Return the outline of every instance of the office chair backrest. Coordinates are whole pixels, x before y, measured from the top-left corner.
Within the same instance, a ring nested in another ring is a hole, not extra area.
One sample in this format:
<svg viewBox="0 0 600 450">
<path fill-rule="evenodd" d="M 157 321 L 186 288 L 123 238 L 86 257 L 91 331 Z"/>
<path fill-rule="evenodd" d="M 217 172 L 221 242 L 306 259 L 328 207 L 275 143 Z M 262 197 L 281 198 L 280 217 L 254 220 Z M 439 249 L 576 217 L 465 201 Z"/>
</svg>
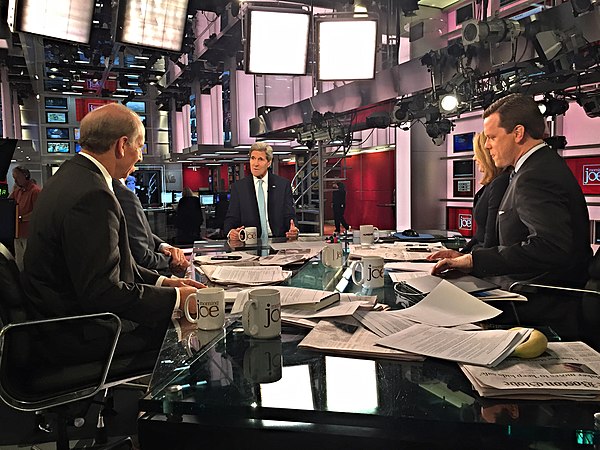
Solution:
<svg viewBox="0 0 600 450">
<path fill-rule="evenodd" d="M 0 327 L 12 323 L 19 323 L 28 320 L 27 307 L 25 300 L 25 295 L 20 280 L 20 273 L 12 255 L 8 249 L 4 245 L 0 243 Z"/>
<path fill-rule="evenodd" d="M 582 295 L 581 314 L 581 319 L 584 330 L 583 331 L 587 339 L 587 343 L 596 349 L 600 351 L 600 248 L 595 254 L 592 259 L 589 266 L 589 272 L 590 278 L 586 284 L 585 289 L 597 292 L 597 295 L 589 294 Z"/>
</svg>

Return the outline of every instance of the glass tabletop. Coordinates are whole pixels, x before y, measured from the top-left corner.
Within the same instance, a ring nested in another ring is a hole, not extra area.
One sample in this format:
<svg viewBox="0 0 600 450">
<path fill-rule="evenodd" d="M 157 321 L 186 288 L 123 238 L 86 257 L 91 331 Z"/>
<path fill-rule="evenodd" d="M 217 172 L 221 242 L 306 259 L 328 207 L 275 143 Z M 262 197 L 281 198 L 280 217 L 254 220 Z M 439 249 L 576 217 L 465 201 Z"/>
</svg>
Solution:
<svg viewBox="0 0 600 450">
<path fill-rule="evenodd" d="M 284 326 L 280 340 L 252 340 L 244 334 L 238 317 L 229 315 L 224 330 L 204 332 L 182 322 L 168 331 L 152 381 L 151 391 L 140 401 L 140 408 L 151 421 L 154 414 L 178 422 L 184 416 L 194 416 L 198 422 L 225 421 L 245 430 L 284 430 L 302 431 L 299 436 L 315 432 L 334 435 L 339 428 L 364 431 L 372 439 L 426 443 L 431 442 L 447 442 L 450 449 L 459 444 L 481 448 L 503 448 L 545 444 L 547 448 L 585 448 L 594 438 L 594 413 L 600 410 L 600 405 L 594 402 L 489 400 L 479 397 L 456 364 L 429 358 L 422 362 L 406 362 L 340 357 L 301 349 L 297 346 L 309 330 Z M 379 301 L 398 308 L 391 280 L 386 273 L 384 289 L 362 290 L 352 283 L 347 265 L 338 269 L 327 268 L 316 258 L 297 269 L 287 285 L 300 287 L 377 295 Z"/>
</svg>

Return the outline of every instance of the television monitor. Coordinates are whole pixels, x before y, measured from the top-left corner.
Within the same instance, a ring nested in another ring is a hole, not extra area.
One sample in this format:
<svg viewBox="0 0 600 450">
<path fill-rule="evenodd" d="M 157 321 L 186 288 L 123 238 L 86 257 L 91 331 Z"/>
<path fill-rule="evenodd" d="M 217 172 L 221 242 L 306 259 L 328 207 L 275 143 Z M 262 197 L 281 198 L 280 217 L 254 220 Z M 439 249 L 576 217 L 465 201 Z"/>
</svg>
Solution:
<svg viewBox="0 0 600 450">
<path fill-rule="evenodd" d="M 45 108 L 48 109 L 67 109 L 68 106 L 67 102 L 67 98 L 57 97 L 46 97 L 45 100 Z"/>
<path fill-rule="evenodd" d="M 143 101 L 130 101 L 125 104 L 126 107 L 139 114 L 141 113 L 142 114 L 146 112 L 146 103 Z"/>
<path fill-rule="evenodd" d="M 78 153 L 81 151 L 81 145 L 79 143 L 75 143 L 75 152 Z"/>
<path fill-rule="evenodd" d="M 69 153 L 70 149 L 70 145 L 69 142 L 48 142 L 47 145 L 47 152 L 50 153 Z"/>
<path fill-rule="evenodd" d="M 200 197 L 201 204 L 204 206 L 207 206 L 214 205 L 214 195 L 212 194 L 201 194 Z"/>
<path fill-rule="evenodd" d="M 173 194 L 170 192 L 162 192 L 161 195 L 161 200 L 163 204 L 169 204 L 173 202 Z"/>
<path fill-rule="evenodd" d="M 65 124 L 69 121 L 68 120 L 67 112 L 46 112 L 46 122 L 49 123 L 58 123 Z"/>
<path fill-rule="evenodd" d="M 175 203 L 179 202 L 179 201 L 182 197 L 182 192 L 180 191 L 176 191 L 174 192 L 173 193 L 173 200 Z"/>
<path fill-rule="evenodd" d="M 474 190 L 474 180 L 470 179 L 466 179 L 462 180 L 458 179 L 453 181 L 453 193 L 454 197 L 473 197 Z"/>
<path fill-rule="evenodd" d="M 473 132 L 464 133 L 458 134 L 453 135 L 453 149 L 454 153 L 462 152 L 466 152 L 473 151 L 473 140 L 475 133 Z"/>
<path fill-rule="evenodd" d="M 80 138 L 80 128 L 74 128 L 74 138 L 75 140 L 79 140 Z"/>
<path fill-rule="evenodd" d="M 47 138 L 48 139 L 69 139 L 69 129 L 67 128 L 52 128 L 48 127 L 50 128 L 46 128 Z"/>
<path fill-rule="evenodd" d="M 471 159 L 468 160 L 461 160 L 453 161 L 453 178 L 474 178 L 474 161 Z"/>
</svg>

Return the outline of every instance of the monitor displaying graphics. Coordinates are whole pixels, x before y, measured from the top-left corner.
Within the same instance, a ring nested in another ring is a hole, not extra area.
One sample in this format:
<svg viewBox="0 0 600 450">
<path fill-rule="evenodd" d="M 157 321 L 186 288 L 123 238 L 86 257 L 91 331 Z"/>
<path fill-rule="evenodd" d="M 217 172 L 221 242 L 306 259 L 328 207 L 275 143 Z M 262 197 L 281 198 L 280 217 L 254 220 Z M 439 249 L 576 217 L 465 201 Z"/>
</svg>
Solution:
<svg viewBox="0 0 600 450">
<path fill-rule="evenodd" d="M 67 128 L 47 128 L 46 130 L 48 140 L 49 139 L 69 139 L 69 129 Z"/>
<path fill-rule="evenodd" d="M 144 101 L 130 101 L 125 104 L 126 107 L 139 114 L 142 114 L 146 112 L 146 108 L 145 107 L 146 105 Z"/>
<path fill-rule="evenodd" d="M 200 197 L 201 205 L 205 206 L 214 205 L 214 195 L 212 194 L 206 195 L 208 194 L 201 194 Z"/>
<path fill-rule="evenodd" d="M 473 151 L 473 140 L 475 133 L 473 132 L 469 132 L 467 133 L 457 134 L 453 135 L 453 152 L 455 153 L 462 152 L 466 152 Z"/>
<path fill-rule="evenodd" d="M 50 153 L 69 153 L 70 149 L 70 145 L 69 142 L 48 142 L 47 145 L 47 152 Z"/>
<path fill-rule="evenodd" d="M 80 128 L 74 128 L 74 138 L 75 140 L 79 140 L 80 138 Z"/>
<path fill-rule="evenodd" d="M 67 112 L 46 112 L 46 122 L 49 123 L 58 123 L 65 124 L 69 121 L 68 120 Z"/>
<path fill-rule="evenodd" d="M 81 151 L 81 145 L 79 143 L 75 143 L 75 152 L 78 153 Z"/>
<path fill-rule="evenodd" d="M 174 192 L 173 193 L 173 200 L 175 203 L 179 202 L 179 201 L 182 197 L 182 192 L 180 191 L 176 191 Z"/>
<path fill-rule="evenodd" d="M 473 190 L 474 180 L 470 179 L 468 180 L 453 180 L 453 193 L 454 197 L 473 197 Z"/>
<path fill-rule="evenodd" d="M 453 178 L 474 178 L 474 161 L 471 159 L 468 160 L 461 160 L 453 161 Z"/>
<path fill-rule="evenodd" d="M 464 207 L 454 207 L 450 206 L 446 208 L 446 229 L 460 232 L 463 236 L 470 237 L 473 235 L 476 230 L 476 224 L 473 218 L 472 208 Z"/>
<path fill-rule="evenodd" d="M 169 204 L 173 202 L 173 194 L 170 192 L 162 192 L 161 195 L 161 200 L 163 204 Z"/>
<path fill-rule="evenodd" d="M 596 156 L 588 156 L 586 157 L 569 157 L 564 159 L 567 165 L 573 173 L 577 181 L 581 188 L 584 195 L 600 195 L 600 157 Z"/>
<path fill-rule="evenodd" d="M 67 98 L 51 97 L 46 97 L 45 100 L 45 105 L 46 109 L 66 109 L 68 105 L 67 102 Z"/>
</svg>

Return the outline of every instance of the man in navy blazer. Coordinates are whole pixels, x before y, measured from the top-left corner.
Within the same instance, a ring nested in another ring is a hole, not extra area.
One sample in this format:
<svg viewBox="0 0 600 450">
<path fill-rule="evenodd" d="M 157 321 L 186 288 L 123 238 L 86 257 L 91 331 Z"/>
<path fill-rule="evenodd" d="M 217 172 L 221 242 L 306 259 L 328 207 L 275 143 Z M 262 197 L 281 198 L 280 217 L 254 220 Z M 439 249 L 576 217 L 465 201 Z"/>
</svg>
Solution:
<svg viewBox="0 0 600 450">
<path fill-rule="evenodd" d="M 514 167 L 514 171 L 498 211 L 499 246 L 474 249 L 471 255 L 443 259 L 436 264 L 432 273 L 437 274 L 449 269 L 457 269 L 481 277 L 496 277 L 504 289 L 513 280 L 530 280 L 544 284 L 558 284 L 580 288 L 588 278 L 588 267 L 592 253 L 589 237 L 589 216 L 585 198 L 574 176 L 562 158 L 542 141 L 545 125 L 544 119 L 533 98 L 520 94 L 512 94 L 495 102 L 484 112 L 484 132 L 486 136 L 486 145 L 497 167 Z M 547 296 L 540 298 L 530 297 L 528 302 L 515 306 L 521 320 L 527 323 L 552 325 L 564 338 L 576 328 L 577 306 L 564 299 L 554 301 Z"/>
<path fill-rule="evenodd" d="M 252 145 L 250 151 L 250 169 L 253 176 L 244 178 L 234 183 L 231 188 L 231 197 L 228 211 L 224 223 L 224 231 L 230 240 L 234 241 L 239 240 L 239 231 L 245 227 L 257 227 L 259 238 L 262 232 L 258 203 L 258 194 L 259 184 L 263 185 L 263 196 L 267 205 L 266 211 L 267 215 L 266 220 L 269 237 L 285 237 L 295 240 L 298 236 L 298 230 L 294 224 L 295 212 L 290 182 L 268 171 L 272 163 L 273 151 L 271 146 L 263 142 L 259 142 Z"/>
</svg>

